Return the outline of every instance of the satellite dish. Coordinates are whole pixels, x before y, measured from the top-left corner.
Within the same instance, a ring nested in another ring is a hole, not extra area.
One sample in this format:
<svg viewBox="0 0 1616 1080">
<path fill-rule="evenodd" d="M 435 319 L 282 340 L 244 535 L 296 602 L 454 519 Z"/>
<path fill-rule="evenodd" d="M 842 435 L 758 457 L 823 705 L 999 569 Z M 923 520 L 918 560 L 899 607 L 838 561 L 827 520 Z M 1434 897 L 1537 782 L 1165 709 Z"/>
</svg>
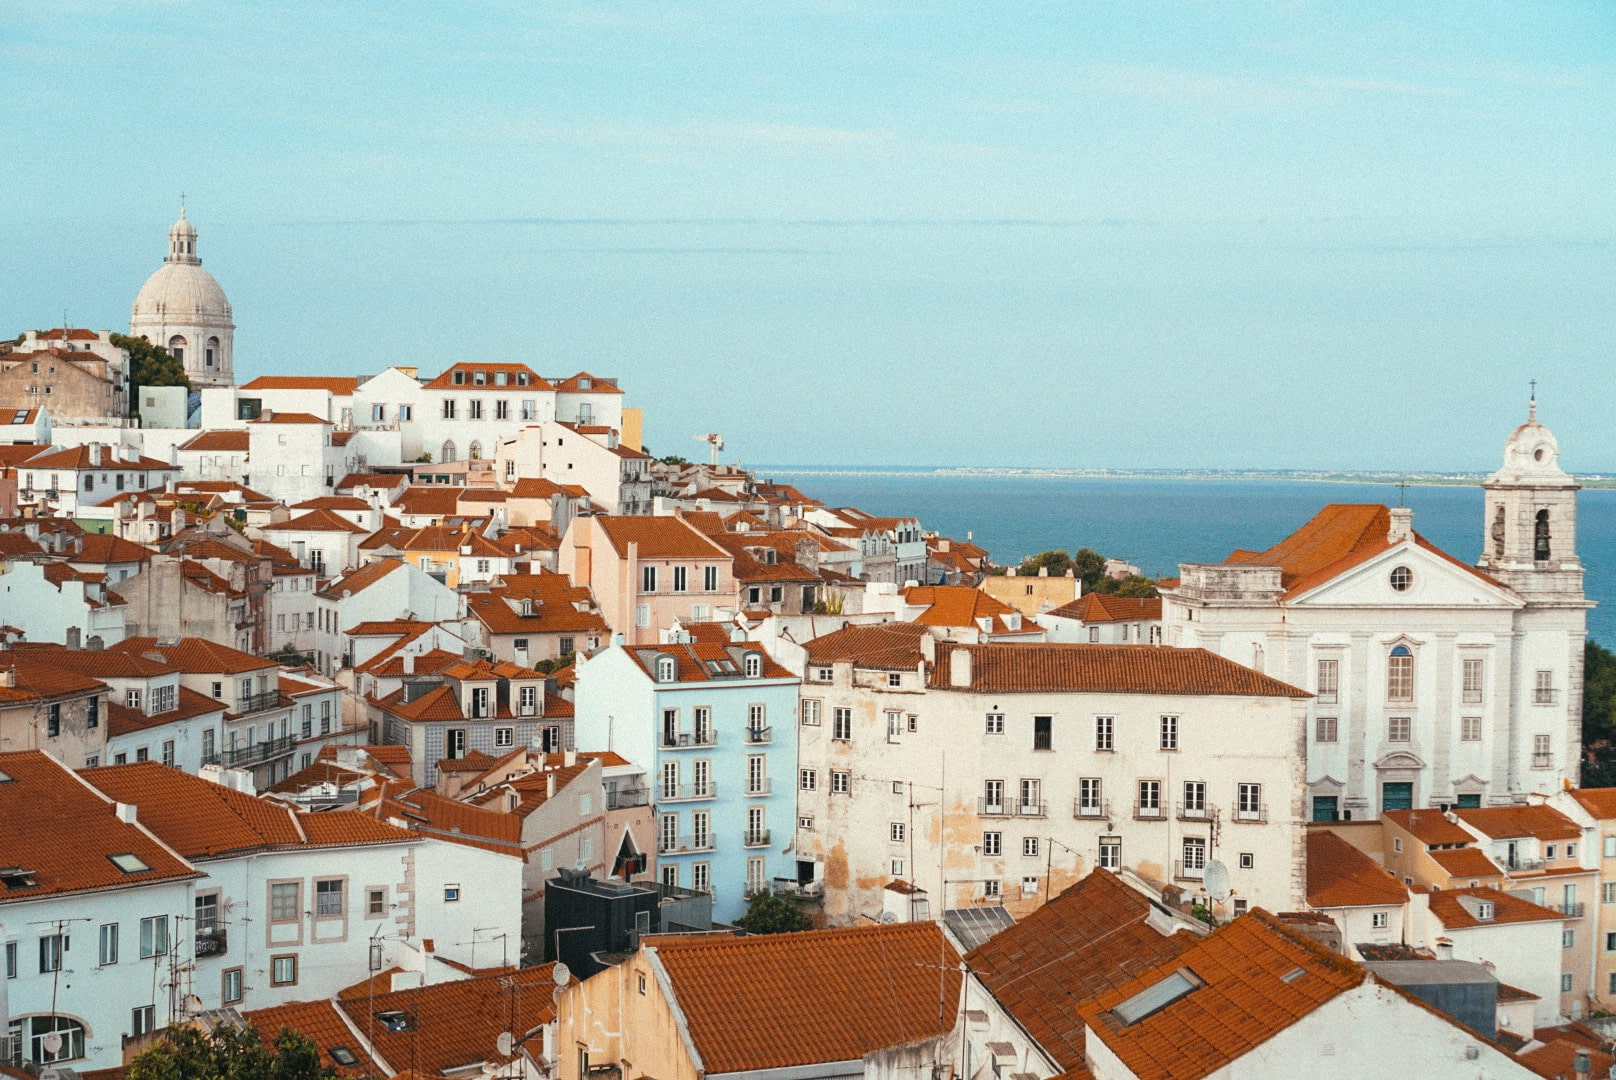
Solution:
<svg viewBox="0 0 1616 1080">
<path fill-rule="evenodd" d="M 1203 874 L 1204 887 L 1212 900 L 1218 902 L 1226 900 L 1232 892 L 1231 880 L 1228 868 L 1222 861 L 1214 859 L 1207 862 Z"/>
<path fill-rule="evenodd" d="M 567 985 L 571 978 L 570 971 L 566 964 L 562 962 L 558 962 L 554 965 L 553 974 L 554 983 L 559 987 L 563 987 Z"/>
<path fill-rule="evenodd" d="M 496 1044 L 499 1054 L 503 1057 L 510 1057 L 512 1053 L 513 1043 L 513 1037 L 511 1032 L 504 1031 L 499 1034 Z"/>
<path fill-rule="evenodd" d="M 888 911 L 882 913 L 880 921 L 884 924 L 893 924 L 898 921 L 898 917 L 895 912 Z"/>
<path fill-rule="evenodd" d="M 41 1042 L 42 1047 L 48 1054 L 55 1055 L 60 1051 L 63 1043 L 63 1037 L 60 1032 L 53 1031 L 47 1033 L 42 1037 Z"/>
<path fill-rule="evenodd" d="M 186 1015 L 193 1017 L 199 1015 L 203 1008 L 203 1004 L 202 1000 L 198 995 L 192 994 L 186 994 L 183 1000 L 183 1007 Z"/>
</svg>

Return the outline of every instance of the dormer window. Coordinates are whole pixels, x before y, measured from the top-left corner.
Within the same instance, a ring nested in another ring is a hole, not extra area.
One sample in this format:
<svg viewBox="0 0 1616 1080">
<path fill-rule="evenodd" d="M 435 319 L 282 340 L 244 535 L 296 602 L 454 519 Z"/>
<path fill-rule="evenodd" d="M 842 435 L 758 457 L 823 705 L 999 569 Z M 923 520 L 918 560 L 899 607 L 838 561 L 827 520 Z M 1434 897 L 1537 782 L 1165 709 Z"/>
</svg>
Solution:
<svg viewBox="0 0 1616 1080">
<path fill-rule="evenodd" d="M 762 673 L 762 658 L 760 654 L 754 653 L 747 653 L 744 659 L 744 672 L 746 678 L 759 678 Z"/>
<path fill-rule="evenodd" d="M 479 370 L 474 372 L 473 379 L 474 385 L 482 386 L 486 384 L 487 380 L 487 372 Z"/>
<path fill-rule="evenodd" d="M 529 383 L 527 372 L 516 372 L 516 384 L 519 386 L 527 386 Z"/>
<path fill-rule="evenodd" d="M 1476 913 L 1476 918 L 1480 921 L 1491 921 L 1494 917 L 1494 906 L 1492 902 L 1488 901 L 1483 901 L 1477 904 Z"/>
<path fill-rule="evenodd" d="M 465 385 L 465 372 L 460 370 L 455 370 L 452 374 L 452 385 Z"/>
<path fill-rule="evenodd" d="M 591 390 L 593 385 L 593 381 L 591 377 L 587 376 L 581 376 L 578 380 L 578 388 L 581 390 Z"/>
<path fill-rule="evenodd" d="M 657 658 L 656 667 L 656 677 L 658 682 L 674 682 L 676 677 L 676 661 L 672 656 L 662 655 Z"/>
</svg>

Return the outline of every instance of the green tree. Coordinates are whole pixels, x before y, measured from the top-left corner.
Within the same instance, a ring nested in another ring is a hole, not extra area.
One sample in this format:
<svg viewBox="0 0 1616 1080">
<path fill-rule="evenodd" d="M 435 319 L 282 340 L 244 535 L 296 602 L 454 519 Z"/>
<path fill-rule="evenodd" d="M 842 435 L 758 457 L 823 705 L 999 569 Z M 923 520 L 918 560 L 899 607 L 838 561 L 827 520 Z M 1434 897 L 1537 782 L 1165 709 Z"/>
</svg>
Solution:
<svg viewBox="0 0 1616 1080">
<path fill-rule="evenodd" d="M 812 928 L 812 920 L 800 911 L 794 903 L 787 899 L 768 892 L 763 892 L 754 897 L 749 903 L 747 912 L 735 924 L 750 934 L 774 934 L 808 930 Z"/>
<path fill-rule="evenodd" d="M 111 343 L 129 352 L 128 386 L 129 416 L 139 416 L 140 389 L 147 386 L 182 386 L 190 389 L 190 384 L 181 363 L 173 358 L 164 348 L 154 345 L 145 339 L 115 333 L 110 336 Z"/>
<path fill-rule="evenodd" d="M 265 1044 L 254 1030 L 223 1023 L 209 1034 L 190 1027 L 171 1026 L 161 1039 L 140 1053 L 126 1069 L 126 1080 L 212 1080 L 227 1077 L 231 1080 L 336 1080 L 338 1073 L 321 1065 L 318 1049 L 311 1039 L 283 1027 L 272 1043 Z"/>
<path fill-rule="evenodd" d="M 688 458 L 678 455 L 668 455 L 658 459 L 660 463 L 670 465 L 684 465 L 689 464 Z"/>
<path fill-rule="evenodd" d="M 1581 783 L 1585 787 L 1603 787 L 1616 786 L 1616 655 L 1590 639 L 1585 646 L 1584 691 L 1582 715 L 1582 735 L 1584 758 Z"/>
<path fill-rule="evenodd" d="M 1047 569 L 1050 577 L 1064 576 L 1071 563 L 1071 559 L 1065 551 L 1054 549 L 1042 552 L 1023 561 L 1016 571 L 1019 576 L 1038 576 L 1041 570 Z"/>
<path fill-rule="evenodd" d="M 1129 575 L 1121 579 L 1103 578 L 1097 591 L 1121 597 L 1140 598 L 1151 598 L 1159 595 L 1155 583 L 1149 578 L 1138 575 Z"/>
</svg>

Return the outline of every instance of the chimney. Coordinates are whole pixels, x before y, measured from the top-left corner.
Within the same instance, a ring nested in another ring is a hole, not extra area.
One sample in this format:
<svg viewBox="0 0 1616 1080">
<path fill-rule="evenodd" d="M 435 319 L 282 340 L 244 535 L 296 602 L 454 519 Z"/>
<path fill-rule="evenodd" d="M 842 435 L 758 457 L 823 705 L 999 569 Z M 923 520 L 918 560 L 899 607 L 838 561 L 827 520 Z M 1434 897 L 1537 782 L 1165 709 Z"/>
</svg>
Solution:
<svg viewBox="0 0 1616 1080">
<path fill-rule="evenodd" d="M 0 688 L 15 688 L 15 667 L 7 667 L 0 670 Z"/>
<path fill-rule="evenodd" d="M 950 653 L 950 685 L 954 687 L 969 688 L 972 684 L 972 658 L 970 650 L 962 647 L 956 647 Z"/>
<path fill-rule="evenodd" d="M 1454 959 L 1454 946 L 1452 941 L 1446 938 L 1439 938 L 1436 942 L 1436 956 L 1438 960 L 1450 961 Z"/>
<path fill-rule="evenodd" d="M 406 653 L 402 657 L 402 664 L 403 674 L 408 675 L 413 675 L 415 666 L 414 663 L 415 658 L 414 654 Z"/>
<path fill-rule="evenodd" d="M 98 443 L 92 443 L 87 447 L 90 466 L 99 467 L 103 462 L 103 453 L 104 447 Z"/>
<path fill-rule="evenodd" d="M 1413 509 L 1401 506 L 1390 509 L 1390 526 L 1388 536 L 1389 541 L 1394 544 L 1409 540 L 1413 534 L 1412 525 Z"/>
<path fill-rule="evenodd" d="M 119 802 L 115 804 L 115 812 L 119 821 L 128 824 L 135 824 L 137 817 L 137 807 L 132 804 Z"/>
<path fill-rule="evenodd" d="M 556 777 L 553 771 L 546 772 L 546 794 L 547 798 L 553 798 L 556 792 Z"/>
<path fill-rule="evenodd" d="M 577 753 L 576 749 L 569 749 L 564 751 L 563 756 L 563 763 L 565 767 L 574 767 L 577 763 Z"/>
</svg>

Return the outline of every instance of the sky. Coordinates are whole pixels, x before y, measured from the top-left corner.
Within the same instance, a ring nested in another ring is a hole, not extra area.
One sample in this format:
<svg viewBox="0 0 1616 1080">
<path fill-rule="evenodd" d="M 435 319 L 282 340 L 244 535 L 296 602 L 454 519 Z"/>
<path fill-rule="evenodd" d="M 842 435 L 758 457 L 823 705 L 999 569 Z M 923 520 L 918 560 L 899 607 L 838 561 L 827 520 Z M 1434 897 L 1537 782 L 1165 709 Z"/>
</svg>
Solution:
<svg viewBox="0 0 1616 1080">
<path fill-rule="evenodd" d="M 756 2 L 200 3 L 15 1 L 0 19 L 0 137 L 12 158 L 0 182 L 0 230 L 14 256 L 0 298 L 0 333 L 69 323 L 122 330 L 141 281 L 159 265 L 183 191 L 202 257 L 234 304 L 237 378 L 266 373 L 372 374 L 395 362 L 431 371 L 463 359 L 523 360 L 542 373 L 615 376 L 645 414 L 649 450 L 700 456 L 691 436 L 721 432 L 730 459 L 770 463 L 1488 470 L 1525 411 L 1529 379 L 1572 471 L 1616 473 L 1616 5 L 1607 0 L 1023 3 Z"/>
</svg>

